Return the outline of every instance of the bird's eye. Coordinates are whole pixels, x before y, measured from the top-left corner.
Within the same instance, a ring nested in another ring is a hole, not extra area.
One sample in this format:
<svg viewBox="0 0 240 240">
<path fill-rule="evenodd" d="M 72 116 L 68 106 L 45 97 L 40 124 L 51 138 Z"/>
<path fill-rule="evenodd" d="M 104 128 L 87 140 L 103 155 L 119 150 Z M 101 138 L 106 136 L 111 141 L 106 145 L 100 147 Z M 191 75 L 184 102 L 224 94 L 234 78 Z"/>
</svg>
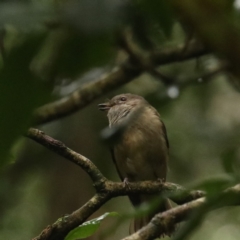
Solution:
<svg viewBox="0 0 240 240">
<path fill-rule="evenodd" d="M 127 100 L 126 97 L 121 97 L 120 100 L 122 101 L 126 101 Z"/>
</svg>

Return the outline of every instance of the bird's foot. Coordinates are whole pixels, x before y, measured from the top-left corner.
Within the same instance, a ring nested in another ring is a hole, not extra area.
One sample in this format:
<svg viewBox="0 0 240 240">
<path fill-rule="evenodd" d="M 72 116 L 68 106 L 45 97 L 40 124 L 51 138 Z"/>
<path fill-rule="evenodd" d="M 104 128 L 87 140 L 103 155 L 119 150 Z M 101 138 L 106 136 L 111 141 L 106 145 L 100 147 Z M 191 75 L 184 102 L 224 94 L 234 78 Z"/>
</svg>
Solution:
<svg viewBox="0 0 240 240">
<path fill-rule="evenodd" d="M 156 180 L 162 184 L 166 181 L 165 180 L 164 178 L 159 178 Z"/>
<path fill-rule="evenodd" d="M 128 178 L 124 178 L 123 183 L 124 183 L 124 187 L 130 189 L 129 183 L 129 179 Z"/>
</svg>

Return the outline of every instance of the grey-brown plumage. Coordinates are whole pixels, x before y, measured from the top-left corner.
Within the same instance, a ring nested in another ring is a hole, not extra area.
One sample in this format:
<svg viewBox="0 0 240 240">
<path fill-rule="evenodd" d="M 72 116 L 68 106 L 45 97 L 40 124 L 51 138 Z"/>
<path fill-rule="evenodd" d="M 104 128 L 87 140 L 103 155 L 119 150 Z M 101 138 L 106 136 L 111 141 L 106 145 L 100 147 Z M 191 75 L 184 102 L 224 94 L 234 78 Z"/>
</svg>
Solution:
<svg viewBox="0 0 240 240">
<path fill-rule="evenodd" d="M 166 181 L 167 168 L 167 164 L 169 156 L 168 151 L 169 146 L 165 127 L 160 118 L 159 114 L 143 97 L 127 93 L 116 96 L 106 103 L 99 104 L 99 109 L 107 112 L 110 127 L 122 124 L 125 128 L 120 140 L 112 149 L 112 156 L 119 174 L 122 180 L 126 180 L 130 182 L 161 179 L 162 181 Z M 151 214 L 142 218 L 135 220 L 131 230 L 136 231 L 148 223 L 155 214 L 164 211 L 170 207 L 169 203 L 166 201 Z M 137 206 L 144 202 L 151 202 L 156 196 L 156 194 L 152 195 L 148 194 L 132 194 L 129 197 L 133 205 Z"/>
</svg>

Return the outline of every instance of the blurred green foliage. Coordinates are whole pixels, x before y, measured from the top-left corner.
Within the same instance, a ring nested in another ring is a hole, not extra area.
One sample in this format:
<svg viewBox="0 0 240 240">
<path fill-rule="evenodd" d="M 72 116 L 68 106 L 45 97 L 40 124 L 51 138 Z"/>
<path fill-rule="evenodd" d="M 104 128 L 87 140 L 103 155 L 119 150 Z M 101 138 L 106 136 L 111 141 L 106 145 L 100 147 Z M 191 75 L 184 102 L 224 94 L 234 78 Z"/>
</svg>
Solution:
<svg viewBox="0 0 240 240">
<path fill-rule="evenodd" d="M 170 1 L 158 0 L 154 0 L 149 2 L 144 0 L 139 0 L 141 1 L 134 1 L 144 17 L 146 19 L 150 22 L 148 23 L 153 25 L 158 24 L 161 30 L 168 37 L 169 37 L 172 31 L 173 25 L 175 21 L 174 17 L 173 16 L 173 10 Z"/>
<path fill-rule="evenodd" d="M 34 34 L 30 36 L 24 36 L 20 42 L 9 52 L 7 57 L 0 72 L 1 85 L 0 88 L 0 107 L 2 116 L 0 122 L 0 127 L 1 137 L 0 144 L 1 148 L 0 152 L 1 160 L 1 169 L 7 160 L 7 154 L 15 139 L 26 130 L 30 123 L 31 115 L 34 109 L 44 103 L 45 103 L 49 96 L 51 89 L 47 88 L 43 82 L 39 81 L 30 70 L 29 66 L 32 59 L 35 55 L 41 44 L 44 35 Z"/>
</svg>

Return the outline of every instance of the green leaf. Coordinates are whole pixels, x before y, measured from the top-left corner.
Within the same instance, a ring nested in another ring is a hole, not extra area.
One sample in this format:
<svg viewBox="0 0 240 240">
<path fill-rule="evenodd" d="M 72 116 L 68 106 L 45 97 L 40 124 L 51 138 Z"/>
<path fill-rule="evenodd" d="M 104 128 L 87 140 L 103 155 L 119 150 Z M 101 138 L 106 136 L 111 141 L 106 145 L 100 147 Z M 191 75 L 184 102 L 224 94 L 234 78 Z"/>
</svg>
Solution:
<svg viewBox="0 0 240 240">
<path fill-rule="evenodd" d="M 108 212 L 99 217 L 86 222 L 69 232 L 69 233 L 65 238 L 65 240 L 71 240 L 82 239 L 90 236 L 94 234 L 98 229 L 100 225 L 101 221 L 103 221 L 106 217 L 111 216 L 115 216 L 113 217 L 120 215 L 116 212 Z"/>
<path fill-rule="evenodd" d="M 42 34 L 32 34 L 21 36 L 17 46 L 14 47 L 8 54 L 3 66 L 0 70 L 0 110 L 1 114 L 0 123 L 0 131 L 1 135 L 0 144 L 0 167 L 2 167 L 9 161 L 9 151 L 16 138 L 22 134 L 29 127 L 32 113 L 35 108 L 46 102 L 50 94 L 51 88 L 46 87 L 46 83 L 38 80 L 32 73 L 29 68 L 32 59 L 38 50 L 45 36 Z"/>
<path fill-rule="evenodd" d="M 112 29 L 113 29 L 120 23 L 122 15 L 123 8 L 125 4 L 124 1 L 118 0 L 114 1 L 104 0 L 80 0 L 82 1 L 76 0 L 66 1 L 62 4 L 61 12 L 61 20 L 76 29 L 84 33 L 100 33 L 107 32 Z"/>
<path fill-rule="evenodd" d="M 221 160 L 222 158 L 222 165 L 226 173 L 227 173 L 231 174 L 235 172 L 234 169 L 234 165 L 236 158 L 236 156 L 237 152 L 235 148 L 231 148 L 231 149 L 226 150 L 228 151 L 223 152 L 222 156 Z"/>
<path fill-rule="evenodd" d="M 108 33 L 100 34 L 93 34 L 87 35 L 78 33 L 66 28 L 62 28 L 52 32 L 47 39 L 43 47 L 32 65 L 34 70 L 39 75 L 43 73 L 46 79 L 51 79 L 54 77 L 69 78 L 73 78 L 78 76 L 82 72 L 92 67 L 102 65 L 109 61 L 109 58 L 111 58 L 113 52 L 111 48 L 111 37 Z"/>
<path fill-rule="evenodd" d="M 234 180 L 231 176 L 227 175 L 223 175 L 218 177 L 209 179 L 202 182 L 196 186 L 195 185 L 195 189 L 200 189 L 206 191 L 209 196 L 215 195 L 216 194 L 224 190 L 228 187 L 229 187 L 234 184 Z"/>
<path fill-rule="evenodd" d="M 41 4 L 25 2 L 15 2 L 11 1 L 10 3 L 8 2 L 0 3 L 0 28 L 6 26 L 6 25 L 10 25 L 26 30 L 36 28 L 36 25 L 47 19 L 45 18 L 53 17 L 54 11 L 53 13 L 53 8 L 48 4 L 43 4 L 43 1 Z"/>
<path fill-rule="evenodd" d="M 156 21 L 159 25 L 160 25 L 161 29 L 167 37 L 169 37 L 172 31 L 172 28 L 175 20 L 174 20 L 172 8 L 168 0 L 150 0 L 152 1 L 141 0 L 139 3 L 140 8 L 145 15 L 149 18 Z"/>
</svg>

